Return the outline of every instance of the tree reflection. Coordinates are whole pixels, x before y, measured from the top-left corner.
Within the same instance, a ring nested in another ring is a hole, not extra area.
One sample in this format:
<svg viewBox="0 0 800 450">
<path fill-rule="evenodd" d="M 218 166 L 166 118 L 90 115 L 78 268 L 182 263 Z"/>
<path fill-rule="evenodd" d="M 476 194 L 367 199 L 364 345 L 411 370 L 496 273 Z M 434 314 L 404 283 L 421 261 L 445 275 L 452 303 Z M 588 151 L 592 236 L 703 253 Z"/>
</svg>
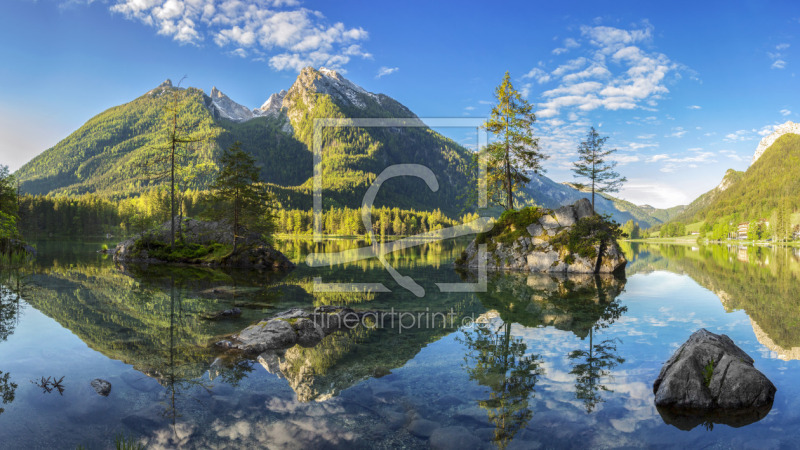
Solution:
<svg viewBox="0 0 800 450">
<path fill-rule="evenodd" d="M 607 377 L 613 368 L 625 362 L 625 359 L 616 354 L 618 339 L 606 339 L 596 344 L 594 342 L 594 332 L 608 327 L 622 315 L 628 309 L 613 300 L 609 301 L 607 292 L 599 278 L 595 278 L 595 283 L 597 295 L 596 302 L 589 303 L 589 307 L 597 310 L 598 321 L 589 329 L 589 343 L 588 350 L 575 350 L 569 354 L 569 359 L 573 361 L 573 367 L 569 374 L 576 375 L 576 398 L 582 401 L 587 413 L 591 413 L 596 407 L 598 403 L 603 403 L 602 392 L 613 392 L 600 382 L 602 378 Z"/>
<path fill-rule="evenodd" d="M 26 287 L 25 278 L 19 270 L 3 269 L 0 273 L 0 342 L 5 341 L 13 332 L 19 322 L 23 306 L 22 297 L 24 288 Z"/>
<path fill-rule="evenodd" d="M 469 352 L 465 357 L 468 373 L 471 379 L 491 389 L 489 398 L 478 402 L 480 407 L 487 410 L 489 419 L 495 426 L 493 442 L 500 448 L 505 448 L 520 429 L 524 428 L 532 417 L 533 413 L 529 406 L 529 399 L 533 393 L 539 376 L 545 372 L 540 368 L 541 358 L 537 355 L 526 355 L 527 347 L 522 338 L 516 338 L 511 335 L 511 323 L 506 322 L 495 328 L 491 323 L 475 327 L 473 331 L 465 332 L 462 342 L 468 347 Z"/>
<path fill-rule="evenodd" d="M 186 333 L 188 327 L 186 323 L 181 293 L 176 286 L 175 277 L 170 275 L 169 280 L 170 305 L 169 314 L 169 346 L 168 357 L 158 379 L 160 383 L 166 387 L 166 395 L 167 401 L 164 416 L 170 418 L 173 426 L 175 425 L 177 418 L 181 416 L 176 405 L 182 392 L 197 386 L 209 391 L 211 387 L 200 378 L 192 378 L 186 377 L 187 370 L 183 366 L 190 364 L 176 357 L 178 343 L 184 340 L 188 340 Z"/>
<path fill-rule="evenodd" d="M 0 370 L 0 397 L 2 400 L 2 404 L 9 404 L 14 401 L 16 388 L 18 387 L 16 383 L 9 381 L 10 375 L 9 373 L 4 373 Z M 0 407 L 0 415 L 6 410 Z"/>
</svg>

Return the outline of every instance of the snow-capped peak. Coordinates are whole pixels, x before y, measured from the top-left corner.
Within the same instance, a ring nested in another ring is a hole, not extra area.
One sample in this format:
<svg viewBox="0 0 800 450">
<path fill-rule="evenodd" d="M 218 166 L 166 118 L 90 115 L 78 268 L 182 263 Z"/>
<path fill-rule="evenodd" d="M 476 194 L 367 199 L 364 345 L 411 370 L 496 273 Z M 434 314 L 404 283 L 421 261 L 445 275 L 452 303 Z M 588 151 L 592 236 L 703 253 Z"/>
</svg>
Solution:
<svg viewBox="0 0 800 450">
<path fill-rule="evenodd" d="M 283 100 L 287 94 L 287 90 L 282 90 L 277 93 L 273 93 L 265 102 L 260 108 L 253 110 L 254 116 L 277 116 L 280 112 L 282 105 Z"/>
<path fill-rule="evenodd" d="M 213 87 L 210 95 L 212 102 L 212 108 L 223 118 L 236 122 L 243 122 L 253 118 L 253 112 L 248 108 L 233 101 L 215 87 Z"/>
</svg>

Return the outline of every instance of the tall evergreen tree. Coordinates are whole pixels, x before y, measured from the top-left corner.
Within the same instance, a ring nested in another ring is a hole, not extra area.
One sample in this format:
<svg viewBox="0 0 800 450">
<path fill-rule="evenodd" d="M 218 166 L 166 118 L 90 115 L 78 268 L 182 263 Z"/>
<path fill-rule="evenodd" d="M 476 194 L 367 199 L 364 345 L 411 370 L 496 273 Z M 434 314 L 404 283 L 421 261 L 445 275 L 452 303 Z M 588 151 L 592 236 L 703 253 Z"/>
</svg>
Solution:
<svg viewBox="0 0 800 450">
<path fill-rule="evenodd" d="M 223 154 L 220 160 L 220 169 L 212 185 L 221 206 L 217 211 L 225 214 L 232 223 L 233 243 L 233 252 L 237 252 L 237 243 L 244 226 L 253 231 L 259 231 L 263 233 L 268 233 L 272 231 L 273 225 L 271 209 L 271 196 L 259 179 L 259 170 L 253 157 L 241 149 L 241 144 L 237 141 Z"/>
<path fill-rule="evenodd" d="M 608 156 L 617 151 L 616 149 L 603 150 L 603 147 L 608 137 L 601 137 L 592 126 L 587 135 L 586 140 L 581 142 L 578 149 L 578 161 L 573 163 L 574 178 L 586 178 L 589 183 L 574 183 L 578 189 L 591 188 L 593 213 L 595 209 L 595 193 L 618 192 L 622 185 L 627 179 L 614 170 L 617 164 L 615 161 L 608 161 Z"/>
<path fill-rule="evenodd" d="M 541 163 L 547 156 L 540 152 L 538 146 L 538 138 L 534 137 L 532 127 L 536 119 L 532 105 L 527 102 L 514 87 L 510 79 L 510 74 L 506 72 L 502 82 L 495 90 L 496 105 L 492 108 L 490 117 L 484 125 L 485 130 L 495 135 L 496 140 L 485 147 L 481 152 L 487 163 L 487 186 L 489 197 L 495 199 L 504 197 L 504 205 L 506 210 L 514 209 L 513 193 L 519 185 L 530 181 L 529 173 L 543 173 Z"/>
<path fill-rule="evenodd" d="M 181 167 L 187 164 L 192 152 L 197 147 L 189 145 L 207 140 L 207 137 L 197 130 L 198 119 L 191 114 L 187 113 L 188 103 L 190 99 L 185 90 L 179 89 L 183 78 L 176 88 L 169 86 L 170 99 L 166 104 L 163 115 L 164 123 L 165 143 L 158 153 L 145 162 L 145 171 L 152 180 L 168 180 L 170 194 L 169 205 L 171 229 L 170 238 L 170 245 L 174 247 L 176 232 L 176 209 L 180 195 L 181 171 Z M 184 116 L 193 118 L 188 120 Z"/>
</svg>

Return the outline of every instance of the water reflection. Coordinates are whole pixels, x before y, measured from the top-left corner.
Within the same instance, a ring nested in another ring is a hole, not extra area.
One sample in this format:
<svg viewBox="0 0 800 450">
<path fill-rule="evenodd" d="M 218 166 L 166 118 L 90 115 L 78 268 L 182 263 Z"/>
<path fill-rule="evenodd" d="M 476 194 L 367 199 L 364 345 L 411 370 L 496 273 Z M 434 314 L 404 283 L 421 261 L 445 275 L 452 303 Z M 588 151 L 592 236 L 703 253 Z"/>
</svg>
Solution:
<svg viewBox="0 0 800 450">
<path fill-rule="evenodd" d="M 6 341 L 13 333 L 20 320 L 23 309 L 22 295 L 26 285 L 24 273 L 20 268 L 6 268 L 0 269 L 0 342 Z M 15 398 L 15 393 L 18 386 L 15 382 L 11 381 L 11 377 L 10 373 L 0 370 L 0 397 L 3 405 L 7 405 L 13 402 Z M 0 414 L 5 413 L 5 408 L 0 406 Z"/>
<path fill-rule="evenodd" d="M 609 326 L 628 310 L 615 299 L 624 291 L 625 279 L 611 275 L 567 275 L 497 273 L 490 275 L 487 292 L 478 294 L 481 304 L 490 311 L 482 316 L 474 330 L 465 332 L 463 342 L 468 350 L 465 361 L 471 379 L 491 389 L 489 399 L 478 400 L 479 406 L 487 411 L 488 419 L 495 425 L 494 442 L 500 449 L 508 446 L 520 429 L 525 428 L 533 416 L 530 404 L 538 378 L 544 374 L 543 361 L 539 355 L 528 353 L 528 344 L 523 338 L 512 336 L 511 326 L 514 322 L 527 328 L 550 327 L 572 332 L 582 340 L 588 340 L 588 348 L 572 351 L 568 356 L 573 364 L 570 374 L 576 376 L 575 395 L 583 403 L 587 413 L 591 413 L 602 400 L 601 392 L 612 392 L 602 383 L 613 368 L 626 361 L 617 354 L 616 339 L 604 339 L 598 343 L 594 342 L 595 333 Z M 464 278 L 471 278 L 472 274 L 464 274 Z"/>
<path fill-rule="evenodd" d="M 644 245 L 635 259 L 629 265 L 628 274 L 647 273 L 657 270 L 688 274 L 698 283 L 716 294 L 726 311 L 745 310 L 756 338 L 780 360 L 800 360 L 800 277 L 800 257 L 795 249 L 786 247 L 734 246 L 713 245 L 694 248 L 677 245 Z"/>
<path fill-rule="evenodd" d="M 462 341 L 469 351 L 465 357 L 466 367 L 470 379 L 490 389 L 489 398 L 478 400 L 479 406 L 487 411 L 489 421 L 495 426 L 493 441 L 500 448 L 506 448 L 518 431 L 524 428 L 534 415 L 528 404 L 533 395 L 538 378 L 543 374 L 541 356 L 527 353 L 527 345 L 522 338 L 511 336 L 511 323 L 507 322 L 498 324 L 486 320 L 471 331 L 466 331 Z"/>
<path fill-rule="evenodd" d="M 18 386 L 15 382 L 10 381 L 10 374 L 0 371 L 0 397 L 2 400 L 2 404 L 5 405 L 9 404 L 14 401 L 15 397 L 15 393 Z M 0 415 L 6 410 L 0 406 Z"/>
</svg>

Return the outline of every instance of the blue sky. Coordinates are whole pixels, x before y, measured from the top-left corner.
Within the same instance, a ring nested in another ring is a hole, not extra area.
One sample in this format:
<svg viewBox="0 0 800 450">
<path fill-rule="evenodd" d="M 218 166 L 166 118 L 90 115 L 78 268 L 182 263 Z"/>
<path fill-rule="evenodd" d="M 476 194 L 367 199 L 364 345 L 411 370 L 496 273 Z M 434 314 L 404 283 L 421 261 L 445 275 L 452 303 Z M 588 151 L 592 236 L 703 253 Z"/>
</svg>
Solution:
<svg viewBox="0 0 800 450">
<path fill-rule="evenodd" d="M 569 165 L 578 143 L 592 124 L 609 137 L 608 145 L 618 148 L 619 171 L 630 179 L 620 196 L 631 201 L 665 207 L 688 202 L 716 185 L 728 168 L 746 170 L 760 138 L 785 120 L 800 121 L 796 72 L 800 67 L 800 3 L 760 1 L 580 2 L 575 1 L 502 3 L 406 1 L 402 2 L 262 0 L 5 0 L 0 7 L 0 84 L 0 163 L 17 168 L 103 110 L 133 99 L 167 79 L 189 78 L 183 83 L 209 91 L 214 85 L 238 102 L 253 108 L 261 105 L 271 93 L 290 86 L 302 65 L 334 67 L 368 90 L 393 96 L 421 117 L 486 117 L 494 88 L 507 70 L 538 112 L 537 131 L 542 149 L 550 155 L 547 175 L 557 181 L 572 181 Z M 449 130 L 451 137 L 470 145 L 475 139 Z"/>
</svg>

